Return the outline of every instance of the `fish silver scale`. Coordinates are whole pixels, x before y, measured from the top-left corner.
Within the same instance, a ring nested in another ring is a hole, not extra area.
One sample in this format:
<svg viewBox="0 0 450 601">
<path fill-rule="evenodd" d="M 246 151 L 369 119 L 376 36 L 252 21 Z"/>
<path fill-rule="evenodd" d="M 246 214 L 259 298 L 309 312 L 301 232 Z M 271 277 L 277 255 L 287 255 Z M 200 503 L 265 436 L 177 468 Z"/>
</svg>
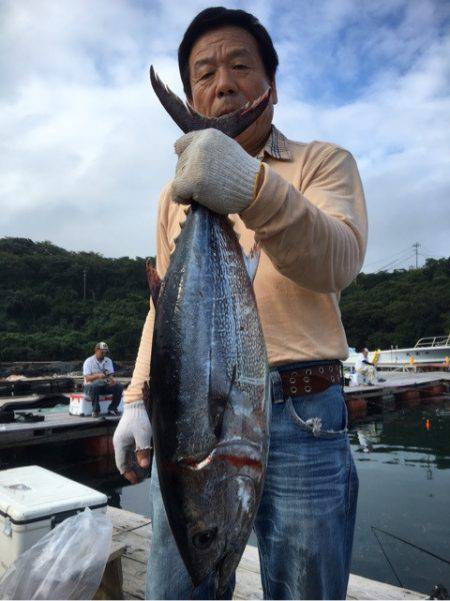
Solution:
<svg viewBox="0 0 450 601">
<path fill-rule="evenodd" d="M 267 360 L 264 341 L 251 282 L 247 273 L 239 243 L 228 219 L 197 205 L 187 216 L 159 294 L 155 323 L 151 370 L 151 390 L 155 452 L 162 495 L 170 524 L 181 554 L 194 583 L 198 584 L 213 571 L 217 576 L 218 588 L 223 587 L 238 564 L 246 544 L 261 496 L 268 451 L 268 428 L 270 409 Z M 196 547 L 196 538 L 209 531 L 215 535 L 211 545 L 204 549 Z"/>
</svg>

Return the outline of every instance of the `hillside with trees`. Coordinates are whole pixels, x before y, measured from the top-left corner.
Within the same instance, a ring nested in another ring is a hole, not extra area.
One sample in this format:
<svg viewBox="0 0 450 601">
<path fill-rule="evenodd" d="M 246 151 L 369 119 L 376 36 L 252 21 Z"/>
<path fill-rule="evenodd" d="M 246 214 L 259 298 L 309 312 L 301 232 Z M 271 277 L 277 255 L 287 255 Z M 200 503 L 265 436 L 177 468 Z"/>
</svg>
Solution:
<svg viewBox="0 0 450 601">
<path fill-rule="evenodd" d="M 47 242 L 36 243 L 27 239 L 5 238 L 0 240 L 0 361 L 43 360 L 68 360 L 84 358 L 92 352 L 94 344 L 100 340 L 107 340 L 115 359 L 134 359 L 139 343 L 140 333 L 148 308 L 148 291 L 144 258 L 131 259 L 126 257 L 115 259 L 105 258 L 96 253 L 70 252 Z"/>
<path fill-rule="evenodd" d="M 428 259 L 423 268 L 365 274 L 361 273 L 353 284 L 344 290 L 341 301 L 342 316 L 350 346 L 366 345 L 372 349 L 389 349 L 391 345 L 401 347 L 413 346 L 419 338 L 427 336 L 446 335 L 450 334 L 450 258 L 437 259 Z"/>
<path fill-rule="evenodd" d="M 131 259 L 127 257 L 112 259 L 90 252 L 70 252 L 47 242 L 36 242 L 20 238 L 2 238 L 0 242 L 0 361 L 76 360 L 86 357 L 98 340 L 106 340 L 110 346 L 114 359 L 133 360 L 136 356 L 141 330 L 148 308 L 148 293 L 144 258 Z M 450 333 L 450 258 L 437 260 L 429 259 L 423 268 L 366 274 L 360 274 L 355 282 L 343 292 L 341 302 L 343 320 L 351 347 L 366 344 L 371 348 L 388 348 L 392 345 L 411 346 L 422 336 Z"/>
</svg>

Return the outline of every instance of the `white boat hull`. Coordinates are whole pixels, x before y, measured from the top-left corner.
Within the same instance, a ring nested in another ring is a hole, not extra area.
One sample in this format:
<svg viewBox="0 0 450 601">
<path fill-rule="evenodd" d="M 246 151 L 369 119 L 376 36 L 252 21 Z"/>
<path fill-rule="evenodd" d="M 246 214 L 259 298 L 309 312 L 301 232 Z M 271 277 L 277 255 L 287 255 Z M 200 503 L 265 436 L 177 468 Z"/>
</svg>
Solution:
<svg viewBox="0 0 450 601">
<path fill-rule="evenodd" d="M 421 347 L 415 347 L 400 349 L 383 350 L 378 353 L 377 367 L 399 367 L 409 365 L 423 366 L 429 364 L 442 364 L 449 361 L 450 355 L 450 346 Z M 348 359 L 344 362 L 344 367 L 354 367 L 359 354 L 355 353 L 350 355 Z M 373 361 L 375 354 L 373 351 L 369 356 L 369 361 Z"/>
</svg>

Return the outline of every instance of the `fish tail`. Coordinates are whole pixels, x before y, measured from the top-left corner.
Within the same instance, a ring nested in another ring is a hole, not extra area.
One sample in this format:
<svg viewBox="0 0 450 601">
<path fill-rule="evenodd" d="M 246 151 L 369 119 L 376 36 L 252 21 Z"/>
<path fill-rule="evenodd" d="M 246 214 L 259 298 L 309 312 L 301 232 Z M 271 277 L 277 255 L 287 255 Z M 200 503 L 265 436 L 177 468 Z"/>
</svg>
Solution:
<svg viewBox="0 0 450 601">
<path fill-rule="evenodd" d="M 243 250 L 243 256 L 245 265 L 250 279 L 252 283 L 253 283 L 258 267 L 261 253 L 261 249 L 259 243 L 255 242 L 251 249 L 247 255 Z"/>
</svg>

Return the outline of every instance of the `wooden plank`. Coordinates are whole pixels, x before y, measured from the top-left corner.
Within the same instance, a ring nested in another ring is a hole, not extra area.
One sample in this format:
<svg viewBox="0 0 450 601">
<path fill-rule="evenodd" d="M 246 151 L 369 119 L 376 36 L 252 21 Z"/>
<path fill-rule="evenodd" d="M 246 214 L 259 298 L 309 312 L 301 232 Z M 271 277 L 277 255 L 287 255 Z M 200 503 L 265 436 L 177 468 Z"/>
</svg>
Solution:
<svg viewBox="0 0 450 601">
<path fill-rule="evenodd" d="M 111 544 L 108 562 L 115 560 L 117 558 L 122 556 L 126 551 L 126 545 L 122 542 L 113 540 Z"/>
<path fill-rule="evenodd" d="M 125 549 L 124 556 L 133 559 L 138 562 L 146 565 L 148 559 L 150 543 L 150 538 L 140 536 L 134 531 L 127 532 L 121 532 L 115 535 L 114 536 L 114 541 L 121 544 Z"/>
<path fill-rule="evenodd" d="M 124 599 L 123 586 L 123 574 L 121 558 L 120 556 L 112 560 L 109 560 L 105 568 L 99 588 L 93 598 L 95 600 L 113 600 Z"/>
<path fill-rule="evenodd" d="M 107 507 L 107 514 L 113 523 L 114 533 L 114 537 L 117 532 L 134 530 L 141 527 L 147 526 L 150 522 L 149 518 L 147 518 L 141 515 L 128 511 L 110 506 Z"/>
<path fill-rule="evenodd" d="M 146 565 L 142 563 L 137 562 L 130 558 L 124 557 L 122 561 L 123 583 L 123 590 L 125 599 L 145 599 L 145 587 Z"/>
<path fill-rule="evenodd" d="M 98 419 L 89 417 L 84 418 L 70 415 L 52 414 L 46 414 L 46 418 L 43 422 L 31 423 L 22 423 L 0 424 L 0 448 L 24 446 L 80 439 L 90 437 L 112 434 L 120 418 L 115 416 L 106 416 Z"/>
<path fill-rule="evenodd" d="M 367 600 L 372 599 L 425 599 L 426 595 L 422 594 L 406 589 L 373 580 L 358 575 L 350 574 L 347 598 L 350 599 Z"/>
<path fill-rule="evenodd" d="M 386 382 L 377 382 L 375 386 L 345 386 L 343 391 L 347 394 L 352 394 L 364 392 L 372 395 L 381 391 L 389 390 L 399 392 L 398 388 L 404 388 L 415 387 L 427 384 L 428 385 L 438 384 L 442 382 L 450 382 L 450 374 L 446 372 L 420 373 L 405 373 L 379 372 L 380 377 L 386 378 Z"/>
<path fill-rule="evenodd" d="M 233 597 L 235 599 L 263 599 L 263 593 L 259 574 L 255 574 L 252 572 L 247 572 L 238 568 L 236 575 L 236 585 Z"/>
<path fill-rule="evenodd" d="M 24 446 L 31 446 L 49 443 L 66 442 L 72 440 L 79 440 L 85 438 L 89 438 L 113 434 L 115 426 L 107 425 L 103 425 L 98 427 L 84 429 L 80 428 L 72 430 L 54 430 L 50 428 L 42 430 L 35 434 L 31 431 L 19 439 L 12 433 L 3 434 L 0 429 L 0 449 L 5 448 L 12 448 Z"/>
<path fill-rule="evenodd" d="M 126 546 L 125 554 L 122 559 L 123 575 L 123 590 L 125 599 L 144 599 L 146 569 L 151 533 L 151 526 L 148 518 L 120 509 L 108 507 L 108 513 L 114 525 L 113 540 Z M 256 547 L 247 545 L 236 573 L 236 587 L 234 595 L 234 599 L 263 599 L 260 575 L 258 551 Z M 425 595 L 417 593 L 412 591 L 351 574 L 350 576 L 347 599 L 370 599 L 425 599 Z"/>
<path fill-rule="evenodd" d="M 7 432 L 12 431 L 18 433 L 22 431 L 44 429 L 50 427 L 54 429 L 60 428 L 73 427 L 92 425 L 97 425 L 103 423 L 114 423 L 118 422 L 120 418 L 115 416 L 104 415 L 98 418 L 75 416 L 71 415 L 68 413 L 51 413 L 45 414 L 45 420 L 41 422 L 31 422 L 29 423 L 17 422 L 5 424 L 1 424 L 1 432 Z"/>
<path fill-rule="evenodd" d="M 44 397 L 46 395 L 34 394 L 20 397 L 11 396 L 5 397 L 0 397 L 0 409 L 5 408 L 9 405 L 13 404 L 15 405 L 17 404 L 24 405 L 24 410 L 29 405 L 34 403 L 40 398 Z"/>
</svg>

